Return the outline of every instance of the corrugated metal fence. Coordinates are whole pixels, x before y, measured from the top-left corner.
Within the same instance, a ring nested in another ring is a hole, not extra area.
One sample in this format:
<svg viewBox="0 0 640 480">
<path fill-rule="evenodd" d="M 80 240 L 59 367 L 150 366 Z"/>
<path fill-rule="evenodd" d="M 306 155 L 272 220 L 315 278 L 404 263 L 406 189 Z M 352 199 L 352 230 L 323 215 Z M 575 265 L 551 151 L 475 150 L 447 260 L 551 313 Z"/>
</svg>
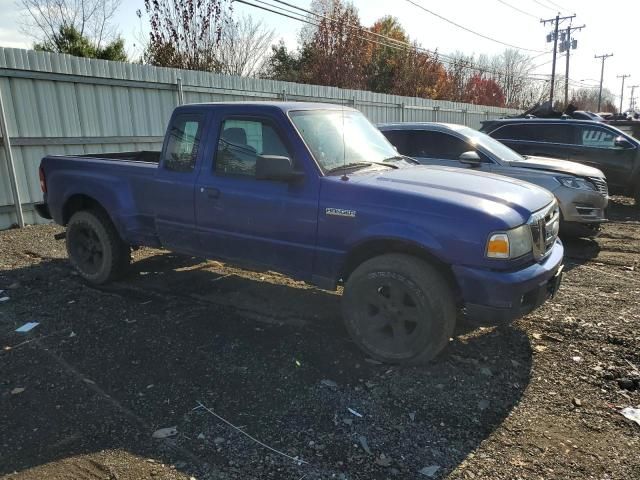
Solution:
<svg viewBox="0 0 640 480">
<path fill-rule="evenodd" d="M 76 154 L 115 151 L 160 149 L 165 127 L 173 108 L 180 103 L 249 100 L 315 101 L 347 104 L 358 108 L 374 122 L 401 121 L 439 121 L 465 124 L 477 128 L 482 120 L 515 113 L 515 110 L 381 94 L 363 91 L 221 75 L 83 58 L 25 50 L 0 48 L 0 90 L 15 169 L 15 176 L 26 223 L 39 223 L 31 205 L 41 200 L 38 173 L 39 160 L 47 154 Z M 18 222 L 11 179 L 8 143 L 0 140 L 0 230 Z"/>
</svg>

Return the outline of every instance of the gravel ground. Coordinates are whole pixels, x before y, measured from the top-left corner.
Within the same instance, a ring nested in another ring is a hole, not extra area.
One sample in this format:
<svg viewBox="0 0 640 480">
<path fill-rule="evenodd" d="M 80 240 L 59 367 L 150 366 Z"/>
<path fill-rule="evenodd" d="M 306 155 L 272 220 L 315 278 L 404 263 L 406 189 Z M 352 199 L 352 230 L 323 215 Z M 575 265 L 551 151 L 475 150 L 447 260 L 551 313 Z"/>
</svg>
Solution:
<svg viewBox="0 0 640 480">
<path fill-rule="evenodd" d="M 566 275 L 559 295 L 540 309 L 511 325 L 482 325 L 464 319 L 445 353 L 426 367 L 398 368 L 376 363 L 363 357 L 350 341 L 339 319 L 339 295 L 321 291 L 274 273 L 234 269 L 223 264 L 146 249 L 138 250 L 130 278 L 102 289 L 86 286 L 72 271 L 65 258 L 64 241 L 53 239 L 60 227 L 43 226 L 0 232 L 0 287 L 10 299 L 0 305 L 0 475 L 13 479 L 264 479 L 380 479 L 384 478 L 513 479 L 640 479 L 640 427 L 618 413 L 622 407 L 640 407 L 640 336 L 638 332 L 640 285 L 640 211 L 619 197 L 612 206 L 612 221 L 596 241 L 574 241 L 567 244 Z M 28 334 L 16 334 L 13 329 L 31 320 L 41 323 Z M 177 434 L 161 439 L 151 438 L 156 429 L 175 427 Z"/>
</svg>

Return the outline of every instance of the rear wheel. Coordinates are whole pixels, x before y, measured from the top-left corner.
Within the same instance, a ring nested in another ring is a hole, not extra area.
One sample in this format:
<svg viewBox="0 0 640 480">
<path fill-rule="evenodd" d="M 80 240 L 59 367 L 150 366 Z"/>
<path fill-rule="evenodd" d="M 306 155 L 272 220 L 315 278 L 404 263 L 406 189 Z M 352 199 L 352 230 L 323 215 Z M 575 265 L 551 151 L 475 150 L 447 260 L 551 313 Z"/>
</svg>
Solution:
<svg viewBox="0 0 640 480">
<path fill-rule="evenodd" d="M 420 259 L 405 254 L 387 254 L 369 260 L 360 265 L 350 276 L 346 284 L 342 301 L 344 322 L 350 334 L 359 347 L 372 357 L 385 362 L 415 364 L 428 362 L 444 349 L 454 331 L 456 316 L 456 308 L 450 285 L 434 267 Z"/>
<path fill-rule="evenodd" d="M 125 273 L 130 261 L 130 248 L 120 237 L 115 227 L 107 215 L 99 210 L 82 210 L 73 214 L 67 226 L 66 241 L 68 255 L 71 263 L 84 279 L 94 284 L 103 284 L 121 277 Z"/>
</svg>

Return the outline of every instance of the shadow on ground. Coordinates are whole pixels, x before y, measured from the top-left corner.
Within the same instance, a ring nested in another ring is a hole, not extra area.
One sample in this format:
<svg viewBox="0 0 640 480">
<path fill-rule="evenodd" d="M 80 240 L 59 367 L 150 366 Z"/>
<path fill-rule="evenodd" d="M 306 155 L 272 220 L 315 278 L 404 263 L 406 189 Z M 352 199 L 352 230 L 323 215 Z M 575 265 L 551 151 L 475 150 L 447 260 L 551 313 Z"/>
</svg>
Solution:
<svg viewBox="0 0 640 480">
<path fill-rule="evenodd" d="M 131 278 L 103 289 L 88 287 L 73 275 L 66 261 L 44 259 L 27 268 L 0 272 L 0 287 L 19 281 L 0 317 L 2 332 L 0 411 L 0 475 L 18 471 L 16 478 L 29 478 L 30 468 L 91 452 L 112 448 L 174 464 L 178 470 L 202 478 L 330 478 L 364 479 L 414 476 L 423 467 L 438 466 L 437 478 L 454 469 L 488 437 L 518 403 L 529 381 L 533 356 L 525 333 L 511 326 L 475 328 L 467 322 L 444 354 L 428 366 L 407 369 L 368 362 L 349 340 L 339 318 L 339 297 L 270 273 L 233 270 L 215 262 L 150 252 L 135 264 Z M 201 408 L 194 410 L 200 401 L 214 412 L 271 447 L 308 463 L 298 464 L 257 444 Z M 25 321 L 42 322 L 27 338 L 11 331 Z M 164 440 L 151 439 L 155 429 L 177 426 L 178 435 Z M 26 389 L 20 394 L 10 394 L 15 387 Z"/>
</svg>

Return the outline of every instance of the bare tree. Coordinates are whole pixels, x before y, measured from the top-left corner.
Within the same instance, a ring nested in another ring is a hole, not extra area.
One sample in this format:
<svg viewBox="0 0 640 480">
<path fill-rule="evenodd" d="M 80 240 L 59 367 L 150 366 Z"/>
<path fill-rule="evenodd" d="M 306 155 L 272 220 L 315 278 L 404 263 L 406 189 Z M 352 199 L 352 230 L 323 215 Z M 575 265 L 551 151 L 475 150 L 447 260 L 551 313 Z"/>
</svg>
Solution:
<svg viewBox="0 0 640 480">
<path fill-rule="evenodd" d="M 218 51 L 222 38 L 223 31 L 228 25 L 231 9 L 231 0 L 144 0 L 145 8 L 150 24 L 149 42 L 144 55 L 144 60 L 152 65 L 214 72 L 218 72 L 222 69 L 218 59 Z"/>
<path fill-rule="evenodd" d="M 240 76 L 257 76 L 262 70 L 268 60 L 268 53 L 275 36 L 275 32 L 266 28 L 262 21 L 255 21 L 249 16 L 243 16 L 237 21 L 230 19 L 222 32 L 220 44 L 217 50 L 217 58 L 221 73 Z"/>
<path fill-rule="evenodd" d="M 23 30 L 39 42 L 50 44 L 54 43 L 56 37 L 61 31 L 73 29 L 86 38 L 97 48 L 102 48 L 104 43 L 115 39 L 116 33 L 113 23 L 115 14 L 121 3 L 121 0 L 19 0 L 18 3 L 25 13 Z"/>
</svg>

